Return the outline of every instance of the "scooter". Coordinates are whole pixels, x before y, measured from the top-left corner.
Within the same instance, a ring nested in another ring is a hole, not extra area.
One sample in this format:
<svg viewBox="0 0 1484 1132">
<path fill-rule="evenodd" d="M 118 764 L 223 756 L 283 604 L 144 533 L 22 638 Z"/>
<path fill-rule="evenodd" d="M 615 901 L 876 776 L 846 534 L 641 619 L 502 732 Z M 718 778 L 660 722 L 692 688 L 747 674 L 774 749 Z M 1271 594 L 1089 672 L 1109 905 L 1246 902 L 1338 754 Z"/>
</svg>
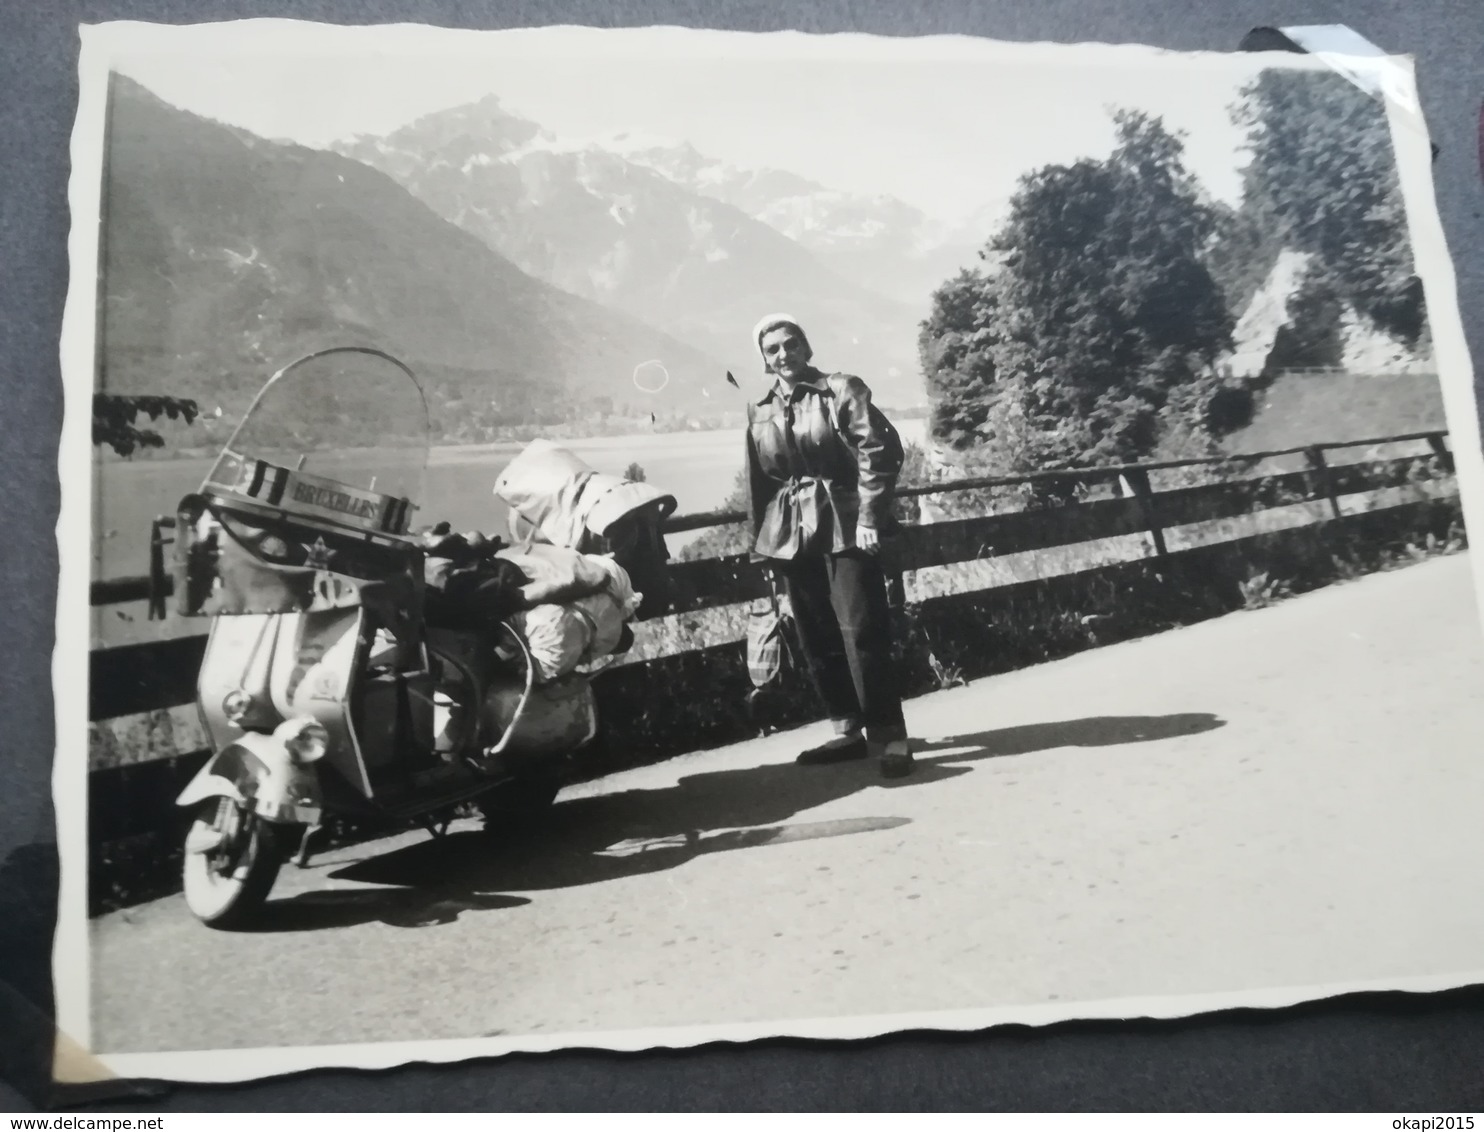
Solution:
<svg viewBox="0 0 1484 1132">
<path fill-rule="evenodd" d="M 417 821 L 437 837 L 463 807 L 473 802 L 493 828 L 521 822 L 553 803 L 566 779 L 567 757 L 595 739 L 599 722 L 590 679 L 579 671 L 538 685 L 529 645 L 507 617 L 429 616 L 428 564 L 440 546 L 411 530 L 429 447 L 427 403 L 412 370 L 388 353 L 364 347 L 338 347 L 304 356 L 271 375 L 200 485 L 177 508 L 172 581 L 178 615 L 212 618 L 197 688 L 198 711 L 214 753 L 176 799 L 193 817 L 184 842 L 183 889 L 193 915 L 214 928 L 242 928 L 260 913 L 286 859 L 305 866 L 315 834 L 334 816 Z"/>
</svg>

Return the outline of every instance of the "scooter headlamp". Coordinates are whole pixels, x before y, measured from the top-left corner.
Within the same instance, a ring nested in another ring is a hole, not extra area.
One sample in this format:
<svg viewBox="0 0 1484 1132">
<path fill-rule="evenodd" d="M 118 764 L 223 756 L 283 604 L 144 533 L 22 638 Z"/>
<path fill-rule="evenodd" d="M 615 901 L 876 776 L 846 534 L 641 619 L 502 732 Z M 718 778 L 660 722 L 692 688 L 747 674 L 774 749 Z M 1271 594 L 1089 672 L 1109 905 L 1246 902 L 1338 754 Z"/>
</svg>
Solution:
<svg viewBox="0 0 1484 1132">
<path fill-rule="evenodd" d="M 329 735 L 324 725 L 313 719 L 301 717 L 282 723 L 275 731 L 275 737 L 281 741 L 293 761 L 301 765 L 315 762 L 327 753 Z"/>
</svg>

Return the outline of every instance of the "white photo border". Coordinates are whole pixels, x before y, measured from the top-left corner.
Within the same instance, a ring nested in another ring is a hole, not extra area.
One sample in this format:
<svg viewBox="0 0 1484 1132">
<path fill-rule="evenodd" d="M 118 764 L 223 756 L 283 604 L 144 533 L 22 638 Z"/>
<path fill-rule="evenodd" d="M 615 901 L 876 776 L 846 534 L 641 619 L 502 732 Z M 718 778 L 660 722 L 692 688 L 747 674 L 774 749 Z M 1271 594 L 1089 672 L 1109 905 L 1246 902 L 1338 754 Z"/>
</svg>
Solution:
<svg viewBox="0 0 1484 1132">
<path fill-rule="evenodd" d="M 855 1039 L 911 1030 L 972 1031 L 1005 1024 L 1044 1025 L 1076 1019 L 1174 1018 L 1233 1008 L 1269 1009 L 1362 991 L 1434 992 L 1484 982 L 1484 968 L 1443 975 L 1218 993 L 832 1018 L 617 1031 L 317 1046 L 117 1053 L 92 1049 L 90 936 L 87 908 L 87 693 L 89 580 L 93 486 L 90 420 L 95 371 L 102 185 L 108 79 L 114 58 L 129 51 L 182 51 L 228 43 L 230 52 L 269 41 L 275 54 L 357 52 L 394 43 L 396 52 L 437 55 L 487 52 L 496 38 L 523 37 L 525 51 L 548 46 L 569 56 L 582 49 L 693 57 L 699 47 L 726 53 L 753 52 L 768 58 L 953 58 L 1065 64 L 1074 56 L 1081 61 L 1228 65 L 1254 56 L 1212 52 L 1182 52 L 1131 44 L 1015 43 L 958 35 L 899 38 L 852 33 L 740 32 L 668 27 L 601 29 L 563 25 L 494 32 L 403 23 L 352 27 L 271 18 L 209 24 L 159 25 L 130 21 L 80 26 L 79 104 L 71 142 L 69 278 L 60 349 L 66 411 L 59 450 L 61 508 L 57 531 L 59 574 L 53 678 L 56 713 L 56 753 L 52 778 L 61 874 L 53 966 L 58 1037 L 54 1071 L 58 1081 L 78 1082 L 116 1077 L 228 1083 L 322 1067 L 375 1069 L 419 1062 L 444 1063 L 513 1053 L 585 1048 L 630 1051 L 778 1038 Z M 1423 281 L 1466 525 L 1484 533 L 1484 461 L 1472 368 L 1458 304 L 1456 281 L 1434 197 L 1429 140 L 1420 113 L 1412 58 L 1388 55 L 1381 63 L 1391 68 L 1387 107 L 1417 271 Z M 1322 66 L 1306 57 L 1272 54 L 1270 65 Z M 1484 594 L 1484 553 L 1471 558 L 1477 594 Z"/>
</svg>

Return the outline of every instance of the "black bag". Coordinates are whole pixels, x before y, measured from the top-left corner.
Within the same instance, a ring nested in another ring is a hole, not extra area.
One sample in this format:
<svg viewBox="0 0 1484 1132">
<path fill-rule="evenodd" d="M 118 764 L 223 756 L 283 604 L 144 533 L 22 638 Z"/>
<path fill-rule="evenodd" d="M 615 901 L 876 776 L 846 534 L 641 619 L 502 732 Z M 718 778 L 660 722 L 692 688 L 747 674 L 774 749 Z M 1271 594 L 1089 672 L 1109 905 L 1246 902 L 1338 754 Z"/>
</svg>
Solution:
<svg viewBox="0 0 1484 1132">
<path fill-rule="evenodd" d="M 603 548 L 626 572 L 635 591 L 642 594 L 642 601 L 635 615 L 635 620 L 645 620 L 660 616 L 668 611 L 674 598 L 673 584 L 669 570 L 670 554 L 662 532 L 663 513 L 656 507 L 646 507 L 629 513 L 609 527 L 604 536 L 600 536 Z"/>
</svg>

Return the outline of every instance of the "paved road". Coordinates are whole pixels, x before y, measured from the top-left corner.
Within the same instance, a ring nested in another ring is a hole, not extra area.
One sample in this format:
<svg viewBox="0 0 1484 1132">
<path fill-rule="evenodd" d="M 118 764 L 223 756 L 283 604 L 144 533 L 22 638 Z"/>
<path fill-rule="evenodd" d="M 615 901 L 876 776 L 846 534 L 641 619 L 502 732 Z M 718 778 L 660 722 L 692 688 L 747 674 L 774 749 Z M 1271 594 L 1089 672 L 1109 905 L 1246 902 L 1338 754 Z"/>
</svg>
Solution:
<svg viewBox="0 0 1484 1132">
<path fill-rule="evenodd" d="M 545 840 L 496 856 L 468 830 L 435 844 L 422 833 L 345 850 L 281 879 L 266 932 L 215 934 L 193 922 L 175 897 L 95 921 L 95 1049 L 113 1052 L 525 1034 L 1060 1002 L 1368 980 L 1484 968 L 1484 821 L 1484 648 L 1463 555 L 1361 580 L 1281 604 L 924 697 L 908 704 L 908 720 L 925 747 L 918 775 L 888 786 L 867 767 L 795 768 L 790 757 L 819 727 L 693 755 L 569 791 Z"/>
</svg>

